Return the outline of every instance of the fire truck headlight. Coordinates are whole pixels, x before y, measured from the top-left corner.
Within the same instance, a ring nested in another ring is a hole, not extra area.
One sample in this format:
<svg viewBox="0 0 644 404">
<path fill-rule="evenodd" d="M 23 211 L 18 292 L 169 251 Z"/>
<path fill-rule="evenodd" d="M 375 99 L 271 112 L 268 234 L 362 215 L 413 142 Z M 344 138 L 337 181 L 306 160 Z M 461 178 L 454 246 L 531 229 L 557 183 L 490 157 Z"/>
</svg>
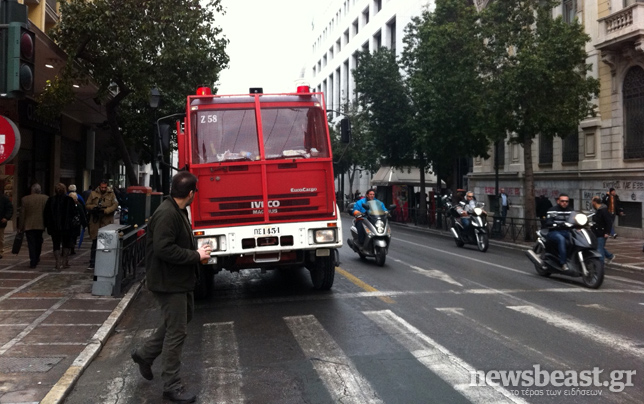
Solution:
<svg viewBox="0 0 644 404">
<path fill-rule="evenodd" d="M 201 238 L 197 239 L 198 249 L 202 246 L 207 244 L 211 246 L 211 250 L 214 251 L 218 250 L 219 248 L 218 238 L 214 237 L 212 238 Z"/>
<path fill-rule="evenodd" d="M 336 237 L 336 233 L 335 229 L 318 229 L 320 230 L 315 230 L 315 242 L 318 243 L 330 243 L 335 242 Z"/>
</svg>

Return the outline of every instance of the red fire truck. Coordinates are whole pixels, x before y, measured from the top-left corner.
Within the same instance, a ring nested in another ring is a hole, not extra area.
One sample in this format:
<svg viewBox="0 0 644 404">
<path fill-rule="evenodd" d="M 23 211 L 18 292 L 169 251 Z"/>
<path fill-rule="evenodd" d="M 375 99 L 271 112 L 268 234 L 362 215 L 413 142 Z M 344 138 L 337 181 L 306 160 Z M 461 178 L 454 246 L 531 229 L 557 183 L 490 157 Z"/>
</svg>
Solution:
<svg viewBox="0 0 644 404">
<path fill-rule="evenodd" d="M 284 268 L 296 269 L 306 267 L 310 272 L 315 289 L 327 290 L 332 287 L 338 255 L 336 250 L 342 246 L 342 232 L 340 214 L 335 197 L 332 155 L 325 104 L 322 93 L 312 93 L 307 86 L 301 86 L 296 93 L 276 94 L 263 94 L 260 89 L 252 89 L 249 95 L 212 95 L 209 88 L 200 88 L 195 95 L 188 96 L 185 122 L 177 124 L 179 164 L 198 177 L 198 191 L 190 209 L 193 232 L 198 244 L 210 243 L 212 247 L 211 259 L 202 265 L 195 295 L 204 296 L 211 292 L 214 275 L 222 270 L 235 271 L 251 268 L 271 269 Z"/>
</svg>

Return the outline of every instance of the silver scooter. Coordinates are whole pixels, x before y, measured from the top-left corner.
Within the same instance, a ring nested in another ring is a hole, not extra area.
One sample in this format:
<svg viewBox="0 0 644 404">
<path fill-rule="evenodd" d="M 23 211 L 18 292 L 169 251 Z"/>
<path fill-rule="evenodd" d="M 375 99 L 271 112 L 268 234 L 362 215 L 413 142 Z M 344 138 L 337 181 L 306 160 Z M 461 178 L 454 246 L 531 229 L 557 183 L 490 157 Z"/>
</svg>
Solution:
<svg viewBox="0 0 644 404">
<path fill-rule="evenodd" d="M 365 206 L 366 214 L 354 218 L 351 228 L 351 238 L 347 240 L 348 245 L 363 259 L 367 257 L 375 257 L 377 265 L 382 266 L 385 264 L 386 257 L 391 238 L 391 230 L 388 219 L 389 212 L 383 211 L 379 202 L 372 200 L 366 202 Z M 362 221 L 365 231 L 365 238 L 363 243 L 359 243 L 358 231 L 356 225 L 358 220 Z M 395 209 L 397 205 L 390 205 L 389 211 Z"/>
</svg>

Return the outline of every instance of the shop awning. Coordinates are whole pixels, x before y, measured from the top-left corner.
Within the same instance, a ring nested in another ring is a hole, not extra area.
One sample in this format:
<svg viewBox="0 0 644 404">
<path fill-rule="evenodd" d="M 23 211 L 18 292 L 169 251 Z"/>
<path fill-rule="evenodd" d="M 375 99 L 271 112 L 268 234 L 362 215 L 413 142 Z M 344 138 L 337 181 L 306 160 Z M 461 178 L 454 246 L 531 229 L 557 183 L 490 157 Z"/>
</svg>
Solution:
<svg viewBox="0 0 644 404">
<path fill-rule="evenodd" d="M 371 186 L 380 186 L 403 185 L 420 186 L 420 169 L 411 167 L 407 168 L 398 169 L 388 166 L 382 166 L 374 176 L 371 181 Z M 425 183 L 426 187 L 436 187 L 436 176 L 432 173 L 425 173 Z M 442 181 L 444 187 L 446 182 Z"/>
</svg>

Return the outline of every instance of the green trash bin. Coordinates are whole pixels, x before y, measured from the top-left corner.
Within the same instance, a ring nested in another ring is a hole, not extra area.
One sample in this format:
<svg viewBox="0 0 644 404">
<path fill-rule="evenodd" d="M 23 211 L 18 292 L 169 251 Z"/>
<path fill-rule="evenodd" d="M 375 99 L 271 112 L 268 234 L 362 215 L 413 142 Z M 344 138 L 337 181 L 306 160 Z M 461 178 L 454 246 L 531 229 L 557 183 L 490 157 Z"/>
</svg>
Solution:
<svg viewBox="0 0 644 404">
<path fill-rule="evenodd" d="M 163 193 L 161 192 L 152 192 L 151 195 L 150 216 L 152 215 L 161 203 L 163 199 Z"/>
<path fill-rule="evenodd" d="M 128 200 L 128 219 L 127 224 L 132 225 L 142 225 L 150 215 L 151 197 L 152 188 L 143 186 L 131 186 L 127 188 Z"/>
</svg>

